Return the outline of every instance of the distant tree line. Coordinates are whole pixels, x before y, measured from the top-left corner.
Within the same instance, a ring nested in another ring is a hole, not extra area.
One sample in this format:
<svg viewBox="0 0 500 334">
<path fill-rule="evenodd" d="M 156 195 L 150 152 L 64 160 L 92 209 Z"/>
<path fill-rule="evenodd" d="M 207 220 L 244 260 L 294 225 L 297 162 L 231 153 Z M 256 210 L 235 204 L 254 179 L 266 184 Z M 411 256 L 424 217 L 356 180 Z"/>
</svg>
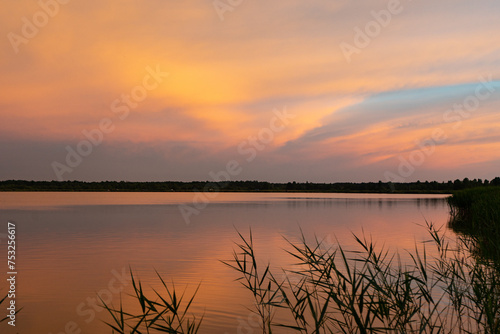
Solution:
<svg viewBox="0 0 500 334">
<path fill-rule="evenodd" d="M 401 183 L 381 182 L 366 182 L 358 183 L 348 182 L 326 183 L 297 182 L 275 183 L 256 181 L 232 181 L 222 182 L 204 181 L 182 182 L 171 181 L 159 182 L 137 182 L 115 181 L 90 182 L 76 181 L 38 181 L 12 180 L 0 181 L 0 191 L 84 191 L 141 192 L 202 192 L 213 191 L 236 192 L 350 192 L 387 193 L 448 193 L 460 190 L 481 187 L 500 185 L 500 176 L 489 181 L 480 179 L 465 179 L 445 182 L 430 181 L 421 181 Z"/>
</svg>

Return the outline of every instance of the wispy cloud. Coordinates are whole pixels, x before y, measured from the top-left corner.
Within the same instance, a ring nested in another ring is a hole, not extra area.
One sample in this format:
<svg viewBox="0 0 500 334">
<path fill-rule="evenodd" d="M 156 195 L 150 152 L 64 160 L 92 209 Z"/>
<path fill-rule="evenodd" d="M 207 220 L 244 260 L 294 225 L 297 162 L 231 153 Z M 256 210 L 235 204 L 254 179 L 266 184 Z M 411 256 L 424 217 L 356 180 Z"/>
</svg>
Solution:
<svg viewBox="0 0 500 334">
<path fill-rule="evenodd" d="M 332 171 L 346 179 L 377 179 L 396 155 L 413 150 L 416 141 L 427 137 L 434 127 L 444 127 L 449 137 L 438 154 L 421 167 L 431 178 L 452 163 L 495 160 L 500 156 L 497 150 L 498 139 L 493 132 L 500 125 L 498 92 L 480 106 L 473 116 L 462 120 L 459 131 L 442 118 L 442 114 L 473 91 L 479 75 L 492 75 L 497 81 L 500 68 L 500 48 L 493 33 L 500 30 L 499 1 L 442 0 L 400 1 L 405 9 L 348 65 L 338 46 L 342 41 L 352 41 L 355 27 L 362 27 L 373 18 L 372 12 L 387 9 L 388 1 L 380 0 L 361 3 L 346 0 L 325 2 L 320 0 L 275 2 L 244 1 L 221 21 L 211 1 L 194 0 L 185 2 L 113 0 L 105 2 L 68 2 L 41 28 L 15 51 L 7 37 L 0 40 L 0 139 L 18 150 L 7 150 L 0 178 L 54 178 L 49 166 L 29 162 L 44 160 L 32 147 L 37 147 L 55 160 L 64 158 L 65 146 L 82 139 L 82 131 L 96 126 L 101 119 L 114 116 L 109 104 L 142 81 L 145 66 L 157 64 L 170 73 L 168 79 L 133 110 L 125 121 L 117 123 L 116 129 L 72 177 L 145 179 L 149 176 L 190 180 L 205 175 L 213 166 L 222 165 L 235 154 L 237 145 L 267 125 L 272 109 L 286 105 L 297 117 L 240 177 L 264 179 L 300 179 L 312 174 L 319 180 L 329 180 Z M 0 32 L 5 36 L 13 32 L 23 37 L 24 26 L 41 8 L 37 1 L 19 0 L 5 3 L 0 14 Z M 134 167 L 123 171 L 117 160 Z M 163 174 L 168 164 L 172 173 Z"/>
</svg>

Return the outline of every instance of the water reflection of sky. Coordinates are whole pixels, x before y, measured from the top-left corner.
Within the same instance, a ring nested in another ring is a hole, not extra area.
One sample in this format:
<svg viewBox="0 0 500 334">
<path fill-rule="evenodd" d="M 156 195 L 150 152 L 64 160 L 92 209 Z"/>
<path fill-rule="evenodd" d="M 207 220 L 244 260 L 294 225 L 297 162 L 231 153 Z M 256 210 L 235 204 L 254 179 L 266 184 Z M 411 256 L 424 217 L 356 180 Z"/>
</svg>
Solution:
<svg viewBox="0 0 500 334">
<path fill-rule="evenodd" d="M 84 304 L 98 292 L 106 288 L 115 273 L 132 267 L 147 284 L 157 286 L 158 282 L 154 277 L 154 267 L 168 280 L 173 280 L 182 288 L 188 283 L 191 289 L 202 282 L 195 309 L 200 312 L 206 311 L 202 333 L 237 333 L 238 317 L 247 317 L 248 312 L 243 305 L 250 306 L 251 296 L 234 281 L 236 275 L 218 260 L 229 259 L 237 237 L 236 228 L 244 234 L 252 227 L 257 254 L 265 261 L 269 260 L 276 267 L 290 265 L 293 261 L 282 249 L 290 249 L 283 237 L 293 242 L 301 239 L 301 228 L 307 240 L 313 240 L 315 235 L 333 246 L 338 242 L 348 249 L 355 247 L 352 233 L 363 233 L 391 249 L 412 249 L 415 243 L 429 239 L 423 225 L 426 220 L 442 225 L 447 222 L 448 208 L 443 196 L 385 196 L 350 194 L 343 196 L 336 194 L 222 194 L 192 219 L 188 226 L 183 219 L 177 204 L 191 202 L 193 194 L 131 193 L 0 193 L 2 208 L 0 215 L 2 221 L 12 220 L 18 223 L 19 304 L 26 307 L 19 316 L 19 332 L 60 333 L 69 321 L 73 321 L 86 333 L 109 333 L 98 319 L 88 322 L 90 311 Z M 97 312 L 97 318 L 102 318 L 103 313 Z M 120 297 L 114 296 L 113 301 L 118 302 Z"/>
</svg>

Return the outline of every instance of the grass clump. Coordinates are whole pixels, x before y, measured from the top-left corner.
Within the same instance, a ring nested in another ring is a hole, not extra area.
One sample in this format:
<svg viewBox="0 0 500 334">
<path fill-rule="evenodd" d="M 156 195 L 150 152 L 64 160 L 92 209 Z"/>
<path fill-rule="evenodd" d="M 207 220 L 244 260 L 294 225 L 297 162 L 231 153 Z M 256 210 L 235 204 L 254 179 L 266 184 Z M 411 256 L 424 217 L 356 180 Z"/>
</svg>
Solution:
<svg viewBox="0 0 500 334">
<path fill-rule="evenodd" d="M 202 322 L 203 316 L 198 320 L 195 315 L 187 317 L 188 311 L 198 290 L 199 286 L 190 298 L 189 296 L 186 302 L 184 292 L 180 295 L 175 291 L 175 286 L 169 287 L 158 273 L 156 273 L 165 291 L 161 293 L 153 289 L 154 294 L 150 295 L 146 294 L 140 281 L 136 280 L 131 270 L 130 272 L 133 289 L 133 294 L 129 296 L 137 302 L 140 307 L 140 312 L 135 314 L 125 311 L 121 300 L 119 308 L 115 308 L 111 305 L 108 305 L 101 299 L 103 306 L 111 316 L 113 322 L 105 322 L 114 332 L 122 334 L 128 333 L 132 334 L 153 333 L 171 333 L 192 334 L 197 333 Z"/>
<path fill-rule="evenodd" d="M 468 236 L 469 239 L 474 239 L 471 244 L 473 252 L 479 257 L 493 261 L 499 267 L 500 260 L 500 187 L 487 187 L 489 188 L 470 189 L 457 192 L 452 196 L 447 199 L 451 209 L 451 214 L 450 227 L 457 232 Z"/>
<path fill-rule="evenodd" d="M 470 230 L 479 231 L 484 231 L 496 229 L 500 226 L 500 187 L 488 187 L 486 188 L 478 188 L 463 190 L 455 193 L 447 199 L 451 209 L 452 221 L 456 226 L 468 226 Z"/>
<path fill-rule="evenodd" d="M 267 265 L 260 275 L 253 248 L 252 233 L 246 238 L 239 234 L 240 240 L 232 260 L 224 263 L 240 273 L 242 283 L 252 294 L 255 300 L 256 312 L 262 319 L 262 333 L 272 333 L 273 329 L 279 327 L 299 333 L 500 333 L 500 276 L 489 264 L 476 261 L 468 251 L 469 239 L 460 238 L 452 248 L 442 232 L 430 223 L 426 225 L 439 255 L 430 262 L 427 258 L 424 246 L 422 251 L 417 248 L 410 254 L 411 263 L 403 263 L 397 254 L 391 254 L 384 248 L 377 248 L 373 241 L 355 236 L 359 250 L 345 250 L 340 245 L 333 248 L 326 248 L 318 238 L 313 244 L 308 244 L 304 239 L 298 244 L 290 243 L 291 249 L 289 253 L 297 262 L 294 269 L 286 270 L 287 275 L 298 277 L 298 281 L 287 278 L 279 281 Z M 289 314 L 288 323 L 273 322 L 275 313 L 284 311 Z"/>
</svg>

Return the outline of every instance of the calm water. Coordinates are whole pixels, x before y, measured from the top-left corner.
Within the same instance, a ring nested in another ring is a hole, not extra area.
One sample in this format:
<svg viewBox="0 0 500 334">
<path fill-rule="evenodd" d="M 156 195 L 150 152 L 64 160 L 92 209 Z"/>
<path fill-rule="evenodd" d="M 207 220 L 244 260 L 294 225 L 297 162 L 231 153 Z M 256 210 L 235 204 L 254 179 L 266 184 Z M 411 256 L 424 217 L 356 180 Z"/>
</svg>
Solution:
<svg viewBox="0 0 500 334">
<path fill-rule="evenodd" d="M 0 326 L 0 333 L 78 333 L 77 327 L 83 333 L 111 333 L 101 321 L 107 317 L 95 304 L 97 294 L 116 305 L 120 302 L 120 288 L 127 294 L 132 286 L 127 272 L 130 266 L 145 285 L 159 288 L 159 283 L 155 276 L 155 269 L 168 281 L 173 281 L 178 289 L 192 291 L 201 281 L 201 287 L 196 299 L 194 311 L 205 316 L 200 333 L 242 333 L 258 332 L 247 308 L 251 306 L 251 295 L 235 281 L 237 275 L 218 261 L 230 259 L 234 241 L 238 240 L 236 230 L 246 233 L 251 226 L 258 256 L 278 267 L 287 267 L 293 262 L 282 249 L 289 249 L 283 236 L 292 241 L 300 239 L 300 227 L 309 240 L 316 235 L 330 243 L 338 241 L 347 248 L 354 246 L 351 233 L 371 235 L 380 245 L 384 244 L 391 249 L 412 249 L 415 243 L 429 239 L 426 230 L 420 226 L 427 220 L 440 225 L 447 224 L 448 208 L 443 195 L 384 195 L 364 194 L 224 193 L 217 196 L 187 222 L 182 215 L 178 205 L 187 204 L 192 205 L 193 193 L 0 193 L 0 237 L 2 256 L 6 256 L 6 243 L 7 221 L 17 222 L 17 304 L 24 307 L 17 319 L 17 327 L 13 329 L 4 322 Z M 6 284 L 3 278 L 0 287 L 2 294 L 6 291 Z M 130 307 L 129 300 L 124 296 L 124 307 Z"/>
</svg>

